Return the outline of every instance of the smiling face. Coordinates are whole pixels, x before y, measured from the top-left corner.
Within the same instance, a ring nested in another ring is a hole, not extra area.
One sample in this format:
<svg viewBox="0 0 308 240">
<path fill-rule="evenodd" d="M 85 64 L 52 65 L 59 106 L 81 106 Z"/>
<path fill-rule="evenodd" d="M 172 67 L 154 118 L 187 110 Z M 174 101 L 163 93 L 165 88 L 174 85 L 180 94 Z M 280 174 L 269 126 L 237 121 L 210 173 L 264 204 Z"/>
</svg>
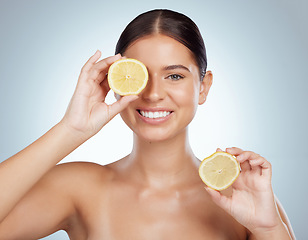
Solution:
<svg viewBox="0 0 308 240">
<path fill-rule="evenodd" d="M 121 117 L 137 136 L 149 141 L 160 141 L 168 139 L 182 133 L 185 133 L 188 125 L 194 117 L 198 104 L 202 104 L 205 100 L 211 81 L 200 81 L 199 69 L 193 56 L 189 49 L 174 39 L 164 35 L 157 34 L 144 37 L 139 39 L 129 46 L 123 55 L 129 58 L 137 59 L 145 64 L 149 73 L 149 80 L 147 85 L 143 91 L 139 94 L 140 98 L 133 102 L 121 113 Z"/>
</svg>

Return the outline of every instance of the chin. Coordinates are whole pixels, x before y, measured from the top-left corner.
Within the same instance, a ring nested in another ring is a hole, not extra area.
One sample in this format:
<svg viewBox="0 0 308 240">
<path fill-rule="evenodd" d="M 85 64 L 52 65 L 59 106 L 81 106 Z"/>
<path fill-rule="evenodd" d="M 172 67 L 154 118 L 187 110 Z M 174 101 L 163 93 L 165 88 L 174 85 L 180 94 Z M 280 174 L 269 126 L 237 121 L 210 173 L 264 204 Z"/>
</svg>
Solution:
<svg viewBox="0 0 308 240">
<path fill-rule="evenodd" d="M 148 142 L 153 143 L 163 142 L 168 140 L 168 138 L 164 137 L 146 137 L 140 136 L 140 138 L 144 141 Z"/>
<path fill-rule="evenodd" d="M 179 132 L 177 132 L 169 131 L 164 128 L 159 129 L 155 128 L 157 129 L 151 129 L 141 130 L 137 132 L 135 132 L 136 137 L 137 137 L 143 140 L 143 141 L 154 142 L 162 142 L 173 139 L 177 136 L 182 134 Z"/>
</svg>

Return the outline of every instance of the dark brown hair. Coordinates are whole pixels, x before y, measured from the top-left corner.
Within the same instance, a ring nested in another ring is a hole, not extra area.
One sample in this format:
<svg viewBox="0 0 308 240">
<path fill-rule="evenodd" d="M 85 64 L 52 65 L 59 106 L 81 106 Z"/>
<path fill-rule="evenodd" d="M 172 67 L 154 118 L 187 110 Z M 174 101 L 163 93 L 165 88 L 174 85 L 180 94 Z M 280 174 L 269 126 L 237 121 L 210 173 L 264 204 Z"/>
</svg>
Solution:
<svg viewBox="0 0 308 240">
<path fill-rule="evenodd" d="M 120 53 L 123 54 L 130 44 L 131 44 L 138 39 L 143 37 L 149 35 L 157 33 L 165 35 L 170 37 L 176 40 L 184 45 L 192 52 L 200 71 L 200 76 L 202 81 L 206 72 L 207 64 L 206 50 L 203 39 L 197 26 L 191 19 L 183 14 L 174 11 L 163 9 L 158 9 L 156 10 L 152 10 L 141 14 L 131 21 L 124 30 L 121 35 L 116 46 L 116 54 Z"/>
</svg>

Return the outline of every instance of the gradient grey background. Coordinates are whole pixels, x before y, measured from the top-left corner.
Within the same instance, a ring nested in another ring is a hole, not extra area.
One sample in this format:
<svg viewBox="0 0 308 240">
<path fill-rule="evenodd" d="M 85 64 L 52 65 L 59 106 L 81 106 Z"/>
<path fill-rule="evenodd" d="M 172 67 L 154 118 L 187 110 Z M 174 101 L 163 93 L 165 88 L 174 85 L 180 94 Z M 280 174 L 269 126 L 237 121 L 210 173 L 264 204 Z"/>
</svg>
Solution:
<svg viewBox="0 0 308 240">
<path fill-rule="evenodd" d="M 308 195 L 307 184 L 308 179 L 307 168 L 307 90 L 308 30 L 307 1 L 266 0 L 252 1 L 201 1 L 193 0 L 182 2 L 176 1 L 156 0 L 151 2 L 141 1 L 78 1 L 33 0 L 29 1 L 0 0 L 0 24 L 1 28 L 0 49 L 0 72 L 1 76 L 0 89 L 0 160 L 2 161 L 25 147 L 43 134 L 61 119 L 72 94 L 81 68 L 86 60 L 99 48 L 105 57 L 113 55 L 115 44 L 121 32 L 128 22 L 142 12 L 155 8 L 167 8 L 182 12 L 191 17 L 198 25 L 204 37 L 207 49 L 209 67 L 214 73 L 214 82 L 206 104 L 200 107 L 196 117 L 191 125 L 191 142 L 197 156 L 202 159 L 212 153 L 218 147 L 235 146 L 254 151 L 266 157 L 273 165 L 273 187 L 276 194 L 286 209 L 298 239 L 306 239 L 307 211 L 306 203 Z M 66 158 L 62 162 L 78 160 L 92 161 L 103 164 L 114 161 L 130 152 L 132 134 L 118 116 L 99 133 Z M 69 239 L 64 232 L 59 232 L 44 239 Z M 113 102 L 113 95 L 109 94 L 108 101 Z"/>
</svg>

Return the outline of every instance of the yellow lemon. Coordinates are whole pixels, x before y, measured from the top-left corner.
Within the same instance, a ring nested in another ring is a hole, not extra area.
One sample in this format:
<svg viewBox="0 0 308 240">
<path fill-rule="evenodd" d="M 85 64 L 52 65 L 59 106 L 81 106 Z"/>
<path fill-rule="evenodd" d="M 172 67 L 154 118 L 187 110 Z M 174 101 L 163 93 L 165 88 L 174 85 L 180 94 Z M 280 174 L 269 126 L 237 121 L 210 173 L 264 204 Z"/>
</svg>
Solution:
<svg viewBox="0 0 308 240">
<path fill-rule="evenodd" d="M 108 73 L 108 82 L 111 89 L 116 93 L 123 96 L 126 95 L 136 95 L 140 93 L 145 87 L 148 81 L 148 72 L 146 66 L 141 62 L 135 59 L 128 58 L 126 59 L 121 59 L 113 63 L 110 67 Z"/>
<path fill-rule="evenodd" d="M 241 170 L 240 165 L 237 160 L 234 156 L 228 153 L 224 152 L 216 152 L 208 157 L 204 159 L 201 163 L 199 167 L 199 175 L 204 183 L 209 187 L 216 190 L 220 191 L 225 189 L 232 185 L 239 175 Z"/>
</svg>

